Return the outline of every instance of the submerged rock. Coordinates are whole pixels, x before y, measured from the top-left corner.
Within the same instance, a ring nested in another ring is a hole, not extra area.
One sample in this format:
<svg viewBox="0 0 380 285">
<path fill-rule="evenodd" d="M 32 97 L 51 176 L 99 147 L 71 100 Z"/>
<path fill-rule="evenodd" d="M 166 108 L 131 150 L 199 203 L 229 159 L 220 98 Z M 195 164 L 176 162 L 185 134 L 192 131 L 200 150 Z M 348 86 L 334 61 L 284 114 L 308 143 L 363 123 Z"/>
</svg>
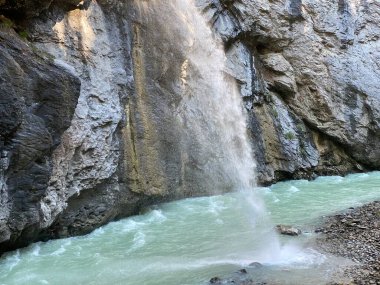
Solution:
<svg viewBox="0 0 380 285">
<path fill-rule="evenodd" d="M 263 264 L 262 264 L 258 262 L 253 262 L 249 264 L 249 267 L 255 268 L 259 268 L 263 267 Z"/>
<path fill-rule="evenodd" d="M 248 269 L 241 269 L 230 277 L 222 278 L 216 277 L 212 278 L 209 282 L 209 284 L 218 285 L 281 285 L 277 283 L 269 281 L 256 281 L 254 277 L 246 270 Z"/>
<path fill-rule="evenodd" d="M 222 281 L 221 278 L 217 277 L 212 277 L 214 278 L 211 278 L 209 283 L 212 284 L 217 284 L 221 282 Z"/>
</svg>

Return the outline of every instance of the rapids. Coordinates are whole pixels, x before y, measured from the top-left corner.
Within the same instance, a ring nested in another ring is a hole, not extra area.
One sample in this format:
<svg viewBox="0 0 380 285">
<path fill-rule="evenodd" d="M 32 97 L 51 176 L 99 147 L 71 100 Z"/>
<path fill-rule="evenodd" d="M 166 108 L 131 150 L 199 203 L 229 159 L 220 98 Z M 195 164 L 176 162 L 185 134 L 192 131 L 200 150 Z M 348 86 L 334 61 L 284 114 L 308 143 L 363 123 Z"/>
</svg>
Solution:
<svg viewBox="0 0 380 285">
<path fill-rule="evenodd" d="M 311 230 L 299 238 L 281 238 L 281 250 L 276 249 L 269 256 L 267 250 L 261 250 L 267 245 L 263 237 L 269 228 L 257 220 L 254 226 L 246 210 L 245 193 L 234 193 L 225 195 L 187 199 L 161 205 L 148 209 L 141 215 L 111 223 L 85 236 L 37 243 L 25 248 L 4 255 L 0 260 L 0 285 L 41 284 L 96 284 L 100 285 L 113 284 L 134 285 L 139 284 L 152 285 L 207 284 L 208 280 L 215 276 L 226 276 L 240 268 L 256 261 L 265 264 L 264 268 L 256 276 L 264 280 L 274 278 L 282 284 L 324 284 L 334 260 L 317 252 L 309 246 L 315 234 Z M 307 230 L 318 223 L 320 217 L 352 206 L 356 206 L 380 198 L 380 171 L 371 173 L 350 175 L 346 177 L 321 177 L 312 182 L 306 180 L 282 182 L 269 187 L 258 188 L 258 193 L 265 201 L 273 223 L 290 223 Z"/>
</svg>

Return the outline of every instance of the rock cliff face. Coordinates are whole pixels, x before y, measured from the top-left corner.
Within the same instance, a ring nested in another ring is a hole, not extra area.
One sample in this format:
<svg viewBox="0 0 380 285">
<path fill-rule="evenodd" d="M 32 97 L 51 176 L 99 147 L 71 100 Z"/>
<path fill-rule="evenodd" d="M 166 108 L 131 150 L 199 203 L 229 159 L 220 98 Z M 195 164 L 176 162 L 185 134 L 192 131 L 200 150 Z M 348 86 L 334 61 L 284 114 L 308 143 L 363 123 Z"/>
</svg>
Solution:
<svg viewBox="0 0 380 285">
<path fill-rule="evenodd" d="M 0 99 L 1 156 L 0 175 L 1 202 L 0 219 L 0 252 L 37 240 L 86 233 L 111 220 L 137 213 L 142 207 L 156 202 L 229 190 L 211 188 L 203 167 L 204 154 L 199 154 L 200 143 L 192 140 L 191 126 L 186 126 L 180 119 L 180 105 L 183 94 L 181 86 L 191 69 L 186 61 L 194 30 L 183 15 L 167 1 L 122 1 L 110 0 L 88 1 L 0 1 L 0 12 L 15 22 L 15 29 L 22 35 L 27 35 L 27 42 L 22 41 L 8 28 L 3 28 L 0 37 L 1 92 Z M 338 174 L 380 167 L 380 68 L 378 64 L 380 57 L 380 6 L 377 1 L 321 0 L 196 0 L 197 5 L 224 43 L 228 59 L 226 73 L 235 78 L 239 84 L 248 118 L 249 132 L 256 155 L 259 181 L 263 184 L 286 178 L 310 177 L 321 174 Z M 189 76 L 201 86 L 208 83 L 193 70 Z"/>
<path fill-rule="evenodd" d="M 32 44 L 27 44 L 18 39 L 18 35 L 9 31 L 0 31 L 0 128 L 1 132 L 0 185 L 0 251 L 9 247 L 24 245 L 24 239 L 33 239 L 38 235 L 41 228 L 39 223 L 40 217 L 40 201 L 45 197 L 53 166 L 52 154 L 60 143 L 63 132 L 69 127 L 79 94 L 80 84 L 79 79 L 56 66 L 49 55 L 35 51 Z"/>
<path fill-rule="evenodd" d="M 232 66 L 240 66 L 240 70 L 232 67 L 244 90 L 243 94 L 249 113 L 259 166 L 260 177 L 262 181 L 291 177 L 308 176 L 313 172 L 317 174 L 338 174 L 365 168 L 378 168 L 380 156 L 379 139 L 379 118 L 380 98 L 377 91 L 379 87 L 379 70 L 377 62 L 379 55 L 379 28 L 376 20 L 380 10 L 377 1 L 304 1 L 228 1 L 218 4 L 213 1 L 200 1 L 204 10 L 211 15 L 211 22 L 230 47 Z"/>
</svg>

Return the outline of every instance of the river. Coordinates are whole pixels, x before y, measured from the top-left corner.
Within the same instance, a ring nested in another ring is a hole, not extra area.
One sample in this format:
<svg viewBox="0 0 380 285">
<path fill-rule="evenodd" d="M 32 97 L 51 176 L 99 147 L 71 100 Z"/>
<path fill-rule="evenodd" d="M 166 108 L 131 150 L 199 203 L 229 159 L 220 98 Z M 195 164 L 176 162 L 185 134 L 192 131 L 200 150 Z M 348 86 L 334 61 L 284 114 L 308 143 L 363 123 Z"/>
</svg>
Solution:
<svg viewBox="0 0 380 285">
<path fill-rule="evenodd" d="M 264 279 L 273 276 L 284 284 L 324 284 L 331 268 L 331 258 L 320 253 L 311 248 L 309 243 L 315 236 L 312 229 L 322 216 L 380 198 L 380 171 L 370 173 L 349 175 L 345 177 L 321 177 L 312 182 L 306 180 L 283 182 L 267 187 L 258 188 L 256 193 L 264 199 L 269 217 L 273 224 L 282 223 L 296 225 L 305 231 L 301 238 L 280 238 L 281 248 L 268 248 L 269 241 L 265 239 L 269 227 L 267 218 L 262 220 L 251 217 L 245 193 L 234 193 L 210 197 L 192 198 L 164 204 L 147 209 L 143 214 L 108 224 L 85 236 L 36 243 L 26 248 L 11 252 L 3 256 L 0 261 L 0 284 L 14 285 L 29 284 L 84 284 L 163 285 L 206 284 L 214 276 L 226 276 L 240 268 L 254 262 L 264 263 L 264 267 L 256 277 Z"/>
</svg>

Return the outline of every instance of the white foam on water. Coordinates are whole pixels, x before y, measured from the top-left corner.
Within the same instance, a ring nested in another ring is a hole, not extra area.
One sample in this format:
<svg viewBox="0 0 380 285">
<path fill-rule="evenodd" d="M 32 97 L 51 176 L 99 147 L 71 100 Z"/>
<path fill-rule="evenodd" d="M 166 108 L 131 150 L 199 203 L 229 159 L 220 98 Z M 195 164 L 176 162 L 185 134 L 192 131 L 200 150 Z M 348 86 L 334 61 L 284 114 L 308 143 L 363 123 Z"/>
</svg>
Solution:
<svg viewBox="0 0 380 285">
<path fill-rule="evenodd" d="M 69 238 L 70 239 L 65 239 L 63 244 L 56 250 L 49 254 L 52 256 L 59 256 L 66 252 L 66 247 L 68 247 L 72 244 L 72 240 Z"/>
<path fill-rule="evenodd" d="M 53 284 L 64 284 L 59 282 L 53 282 L 56 274 L 61 275 L 66 273 L 69 266 L 88 272 L 99 272 L 99 281 L 97 276 L 89 276 L 86 283 L 82 283 L 82 276 L 71 276 L 74 284 L 107 284 L 103 280 L 116 283 L 122 280 L 127 284 L 159 284 L 153 280 L 162 278 L 168 281 L 161 284 L 176 285 L 181 276 L 186 280 L 194 278 L 189 284 L 194 285 L 219 274 L 232 274 L 235 269 L 247 266 L 254 261 L 264 264 L 263 269 L 251 268 L 264 276 L 274 277 L 287 281 L 292 278 L 298 281 L 290 284 L 322 284 L 309 279 L 320 281 L 336 266 L 346 266 L 342 262 L 302 246 L 307 240 L 307 236 L 291 240 L 293 244 L 287 243 L 283 246 L 275 247 L 266 234 L 266 229 L 258 222 L 256 227 L 248 228 L 244 214 L 245 205 L 239 204 L 239 200 L 245 197 L 241 192 L 220 196 L 189 199 L 163 205 L 160 211 L 130 218 L 104 227 L 104 233 L 95 238 L 90 235 L 71 239 L 71 246 L 67 239 L 35 244 L 29 248 L 4 255 L 0 262 L 0 284 L 38 284 L 39 280 L 47 280 Z M 290 215 L 295 218 L 292 208 L 286 206 L 296 202 L 304 209 L 296 215 L 307 216 L 313 201 L 318 198 L 315 194 L 328 195 L 332 194 L 318 182 L 309 182 L 301 186 L 296 182 L 287 182 L 272 191 L 287 203 L 284 208 L 275 208 L 271 195 L 265 197 L 273 212 L 280 210 L 282 215 Z M 336 189 L 337 200 L 345 201 L 345 209 L 352 204 L 346 202 L 351 199 L 353 190 L 359 185 L 365 190 L 367 185 L 375 185 L 368 189 L 372 194 L 373 199 L 377 199 L 380 177 L 370 175 L 372 180 L 366 182 L 359 179 L 351 184 L 351 191 L 341 191 L 343 187 L 349 187 L 345 179 Z M 288 185 L 296 185 L 304 195 L 293 195 L 286 201 Z M 167 218 L 167 222 L 158 225 L 145 222 L 155 220 L 162 215 Z M 63 254 L 50 255 L 51 252 L 59 250 L 62 244 L 66 250 Z M 323 203 L 332 212 L 341 207 L 335 203 L 331 206 Z M 54 264 L 54 271 L 46 272 L 46 264 Z M 192 208 L 192 212 L 186 211 L 183 218 L 183 207 L 186 205 Z M 207 210 L 214 208 L 220 212 L 217 216 Z M 123 226 L 132 229 L 127 235 L 122 230 Z M 250 234 L 256 235 L 254 241 L 250 243 Z M 218 219 L 224 220 L 224 225 L 220 227 Z M 139 283 L 134 282 L 135 278 L 143 281 Z M 330 186 L 327 179 L 325 186 Z M 141 276 L 142 271 L 147 278 Z M 315 275 L 309 278 L 309 273 Z"/>
<path fill-rule="evenodd" d="M 344 179 L 349 182 L 350 181 L 357 181 L 359 179 L 365 179 L 369 177 L 371 175 L 367 173 L 361 173 L 359 174 L 349 175 Z"/>
<path fill-rule="evenodd" d="M 321 182 L 323 183 L 328 182 L 332 184 L 338 184 L 343 182 L 347 178 L 340 176 L 323 176 L 321 177 L 317 177 L 315 181 L 316 183 Z M 309 180 L 308 183 L 310 183 Z"/>
<path fill-rule="evenodd" d="M 215 216 L 219 216 L 222 211 L 228 208 L 225 206 L 223 201 L 219 199 L 211 198 L 210 200 L 209 198 L 209 203 L 208 207 L 207 212 L 212 214 Z"/>
<path fill-rule="evenodd" d="M 147 220 L 151 223 L 162 223 L 166 221 L 167 219 L 168 218 L 164 215 L 162 210 L 153 210 L 150 215 L 151 217 L 151 219 Z"/>
<path fill-rule="evenodd" d="M 50 254 L 52 256 L 58 256 L 63 254 L 66 250 L 62 245 L 61 247 Z"/>
<path fill-rule="evenodd" d="M 9 272 L 13 270 L 20 262 L 21 261 L 20 250 L 17 250 L 14 252 L 6 254 L 6 257 L 1 264 L 2 264 L 1 272 L 3 268 L 7 272 Z"/>
<path fill-rule="evenodd" d="M 105 232 L 104 227 L 100 227 L 100 228 L 95 229 L 90 235 L 94 237 L 103 235 Z"/>
<path fill-rule="evenodd" d="M 291 188 L 288 189 L 288 192 L 293 193 L 299 192 L 301 190 L 293 185 L 289 187 Z"/>
<path fill-rule="evenodd" d="M 171 258 L 165 258 L 161 261 L 157 262 L 153 262 L 144 268 L 141 272 L 154 272 L 161 273 L 178 271 L 199 269 L 203 268 L 220 266 L 225 265 L 232 265 L 238 267 L 249 267 L 249 265 L 255 261 L 248 254 L 245 256 L 227 257 L 215 257 L 199 259 L 194 259 L 175 257 Z M 280 260 L 273 262 L 263 262 L 263 266 L 278 266 L 286 268 L 301 269 L 313 268 L 314 267 L 322 264 L 326 260 L 325 256 L 311 249 L 309 249 L 303 252 L 297 252 L 296 256 L 288 252 L 283 252 Z"/>
<path fill-rule="evenodd" d="M 127 251 L 127 253 L 130 253 L 135 251 L 141 248 L 145 245 L 146 241 L 146 239 L 145 241 L 146 236 L 142 231 L 138 231 L 134 236 L 133 240 L 133 244 L 132 245 Z"/>
<path fill-rule="evenodd" d="M 310 248 L 306 249 L 293 245 L 286 245 L 282 247 L 278 253 L 277 257 L 269 262 L 266 262 L 266 264 L 271 265 L 284 266 L 288 266 L 294 268 L 308 268 L 323 264 L 327 259 L 325 255 L 320 253 L 315 250 Z"/>
<path fill-rule="evenodd" d="M 40 254 L 41 247 L 40 244 L 42 243 L 36 243 L 32 245 L 31 248 L 31 255 L 35 256 L 39 256 Z"/>
<path fill-rule="evenodd" d="M 139 224 L 133 220 L 131 219 L 127 219 L 129 220 L 123 220 L 121 224 L 120 222 L 120 227 L 117 227 L 119 228 L 115 230 L 119 230 L 124 233 L 128 233 L 137 229 L 137 227 L 142 225 L 141 223 Z"/>
<path fill-rule="evenodd" d="M 213 258 L 197 259 L 175 258 L 169 259 L 165 259 L 161 262 L 153 262 L 143 269 L 143 272 L 154 272 L 161 273 L 188 270 L 192 270 L 223 265 L 233 265 L 241 267 L 247 266 L 250 262 L 250 259 L 234 258 L 217 258 Z"/>
</svg>

